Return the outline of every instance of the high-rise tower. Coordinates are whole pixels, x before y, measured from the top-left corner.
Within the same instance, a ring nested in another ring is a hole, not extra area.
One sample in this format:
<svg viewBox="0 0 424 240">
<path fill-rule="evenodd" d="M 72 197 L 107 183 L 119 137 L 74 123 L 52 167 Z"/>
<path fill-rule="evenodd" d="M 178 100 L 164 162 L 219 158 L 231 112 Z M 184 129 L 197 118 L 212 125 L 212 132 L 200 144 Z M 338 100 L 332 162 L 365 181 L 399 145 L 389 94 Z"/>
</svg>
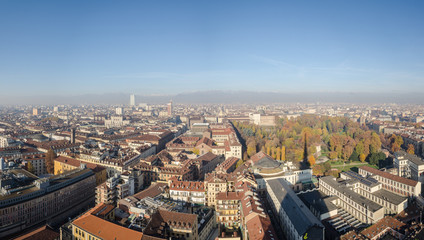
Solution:
<svg viewBox="0 0 424 240">
<path fill-rule="evenodd" d="M 173 106 L 172 99 L 167 105 L 168 116 L 172 116 L 173 114 Z"/>
<path fill-rule="evenodd" d="M 74 145 L 75 141 L 76 129 L 75 128 L 71 128 L 71 143 L 73 143 Z"/>
<path fill-rule="evenodd" d="M 132 94 L 130 96 L 130 106 L 135 106 L 135 96 L 136 95 Z"/>
</svg>

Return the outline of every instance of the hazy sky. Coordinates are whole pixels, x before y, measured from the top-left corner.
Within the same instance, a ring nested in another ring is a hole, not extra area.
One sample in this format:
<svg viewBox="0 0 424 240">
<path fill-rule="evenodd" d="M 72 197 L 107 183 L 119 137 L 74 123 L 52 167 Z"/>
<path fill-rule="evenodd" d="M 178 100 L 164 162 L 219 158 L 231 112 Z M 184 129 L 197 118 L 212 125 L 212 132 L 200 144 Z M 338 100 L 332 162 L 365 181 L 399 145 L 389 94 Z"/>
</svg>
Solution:
<svg viewBox="0 0 424 240">
<path fill-rule="evenodd" d="M 0 90 L 2 95 L 28 95 L 120 92 L 142 94 L 164 94 L 201 90 L 238 90 L 291 92 L 296 91 L 351 91 L 362 92 L 385 91 L 424 91 L 424 1 L 284 1 L 160 1 L 32 1 L 1 0 L 0 5 Z"/>
</svg>

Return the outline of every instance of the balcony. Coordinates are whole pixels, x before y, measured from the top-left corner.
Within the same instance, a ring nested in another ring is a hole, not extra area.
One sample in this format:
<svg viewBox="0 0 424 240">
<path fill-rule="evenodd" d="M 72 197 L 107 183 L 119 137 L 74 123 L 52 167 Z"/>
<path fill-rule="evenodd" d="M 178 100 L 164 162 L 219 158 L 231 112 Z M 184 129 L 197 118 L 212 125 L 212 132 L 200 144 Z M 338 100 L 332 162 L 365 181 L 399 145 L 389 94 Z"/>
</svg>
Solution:
<svg viewBox="0 0 424 240">
<path fill-rule="evenodd" d="M 221 212 L 217 212 L 216 215 L 218 216 L 222 216 L 222 217 L 226 216 L 230 216 L 235 217 L 238 219 L 239 219 L 239 213 L 231 213 Z"/>
<path fill-rule="evenodd" d="M 238 210 L 240 209 L 238 205 L 217 205 L 216 208 L 218 210 Z"/>
</svg>

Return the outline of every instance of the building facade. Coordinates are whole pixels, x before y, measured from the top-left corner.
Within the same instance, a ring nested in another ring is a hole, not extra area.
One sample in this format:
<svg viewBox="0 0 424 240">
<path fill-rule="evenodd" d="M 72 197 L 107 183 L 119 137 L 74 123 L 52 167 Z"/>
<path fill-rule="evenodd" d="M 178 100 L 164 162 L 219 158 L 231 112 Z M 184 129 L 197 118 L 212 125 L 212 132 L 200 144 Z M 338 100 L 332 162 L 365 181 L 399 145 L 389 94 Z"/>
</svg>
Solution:
<svg viewBox="0 0 424 240">
<path fill-rule="evenodd" d="M 359 168 L 359 174 L 363 176 L 373 176 L 373 178 L 382 183 L 382 187 L 387 190 L 400 195 L 405 196 L 419 196 L 421 193 L 421 183 L 413 180 L 405 178 L 385 172 L 367 166 L 363 166 Z"/>
<path fill-rule="evenodd" d="M 49 178 L 38 179 L 32 184 L 15 189 L 10 189 L 3 191 L 0 197 L 0 239 L 14 233 L 21 232 L 30 227 L 42 222 L 53 223 L 67 219 L 68 215 L 63 214 L 70 211 L 78 211 L 94 203 L 95 176 L 90 169 L 76 169 L 76 170 Z"/>
<path fill-rule="evenodd" d="M 204 205 L 206 201 L 206 191 L 204 186 L 204 182 L 185 181 L 181 181 L 177 180 L 175 178 L 171 180 L 170 180 L 168 186 L 169 184 L 169 194 L 171 199 L 178 201 L 182 201 L 190 203 L 200 204 Z"/>
<path fill-rule="evenodd" d="M 342 183 L 337 182 L 335 178 L 331 176 L 328 176 L 319 178 L 319 190 L 325 194 L 331 196 L 336 196 L 338 200 L 334 203 L 343 209 L 354 217 L 361 222 L 367 224 L 372 224 L 384 217 L 384 208 L 380 205 L 370 200 L 365 198 L 359 194 L 354 191 L 348 184 Z"/>
<path fill-rule="evenodd" d="M 296 195 L 286 181 L 282 179 L 274 179 L 272 180 L 267 180 L 267 198 L 273 212 L 286 238 L 290 240 L 313 239 L 320 240 L 324 240 L 324 227 L 322 224 L 311 212 Z"/>
<path fill-rule="evenodd" d="M 417 155 L 412 155 L 402 151 L 397 151 L 399 152 L 395 152 L 393 162 L 394 168 L 398 169 L 398 176 L 407 178 L 424 183 L 424 162 L 421 158 L 416 156 Z"/>
</svg>

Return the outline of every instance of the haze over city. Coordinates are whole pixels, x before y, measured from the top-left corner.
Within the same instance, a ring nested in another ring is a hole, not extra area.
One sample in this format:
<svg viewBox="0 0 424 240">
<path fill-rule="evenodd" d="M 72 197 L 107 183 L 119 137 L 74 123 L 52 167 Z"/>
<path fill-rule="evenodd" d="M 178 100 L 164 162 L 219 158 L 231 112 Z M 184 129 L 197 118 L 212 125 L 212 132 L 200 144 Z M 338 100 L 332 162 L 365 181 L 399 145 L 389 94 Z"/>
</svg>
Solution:
<svg viewBox="0 0 424 240">
<path fill-rule="evenodd" d="M 421 93 L 424 88 L 423 70 L 424 64 L 423 2 L 414 0 L 407 4 L 397 1 L 359 1 L 351 2 L 329 1 L 287 3 L 289 2 L 219 1 L 202 2 L 194 1 L 160 2 L 128 1 L 124 3 L 109 1 L 45 1 L 41 2 L 25 1 L 1 1 L 0 6 L 0 26 L 2 33 L 0 40 L 0 82 L 2 90 L 1 102 L 7 104 L 37 102 L 38 97 L 54 101 L 61 101 L 61 97 L 78 97 L 85 94 L 96 95 L 101 94 L 174 95 L 200 91 L 241 91 L 291 93 L 375 93 L 390 94 Z M 90 103 L 97 103 L 103 101 L 102 97 Z"/>
<path fill-rule="evenodd" d="M 0 239 L 29 240 L 390 240 L 424 240 L 424 1 L 418 1 L 220 1 L 51 1 L 22 1 L 2 0 L 0 6 Z"/>
</svg>

